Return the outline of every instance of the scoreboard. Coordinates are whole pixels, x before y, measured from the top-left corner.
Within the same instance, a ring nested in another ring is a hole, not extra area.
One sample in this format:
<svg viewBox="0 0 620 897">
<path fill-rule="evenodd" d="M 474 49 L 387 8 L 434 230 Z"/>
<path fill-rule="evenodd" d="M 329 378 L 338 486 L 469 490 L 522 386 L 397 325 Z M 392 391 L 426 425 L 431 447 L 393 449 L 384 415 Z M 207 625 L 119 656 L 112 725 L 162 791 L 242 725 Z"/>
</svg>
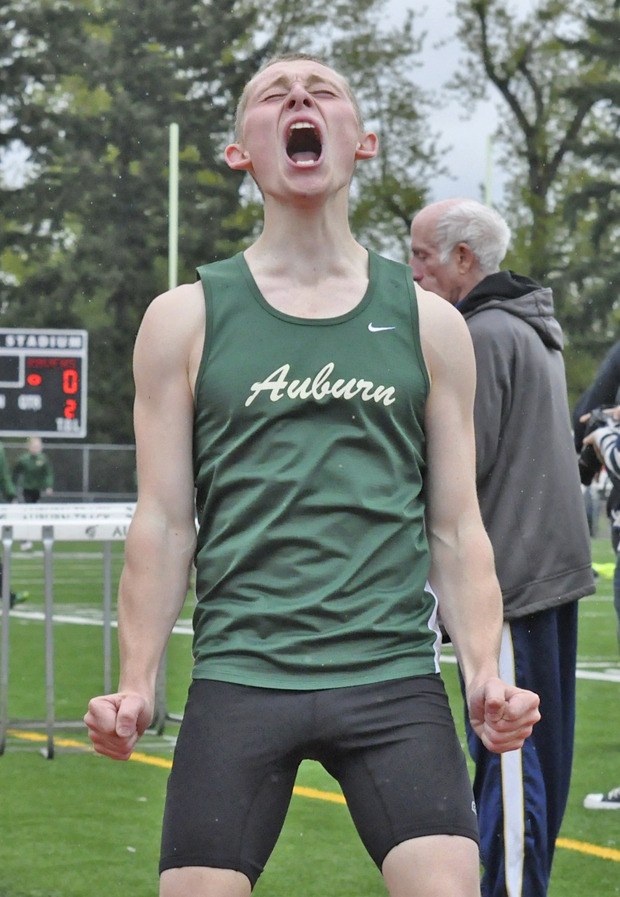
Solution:
<svg viewBox="0 0 620 897">
<path fill-rule="evenodd" d="M 35 435 L 46 437 L 79 438 L 86 436 L 88 332 L 81 330 L 0 328 L 0 436 Z"/>
</svg>

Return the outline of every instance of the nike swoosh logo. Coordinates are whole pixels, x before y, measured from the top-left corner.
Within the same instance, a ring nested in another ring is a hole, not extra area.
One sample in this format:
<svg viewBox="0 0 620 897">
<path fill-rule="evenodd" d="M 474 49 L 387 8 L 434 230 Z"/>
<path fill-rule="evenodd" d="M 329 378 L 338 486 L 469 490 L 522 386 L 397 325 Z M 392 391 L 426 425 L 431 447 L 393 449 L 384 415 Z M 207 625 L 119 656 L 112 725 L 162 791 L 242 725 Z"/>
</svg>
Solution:
<svg viewBox="0 0 620 897">
<path fill-rule="evenodd" d="M 376 326 L 369 322 L 368 326 L 368 330 L 373 333 L 377 332 L 394 330 L 397 328 L 394 326 Z"/>
</svg>

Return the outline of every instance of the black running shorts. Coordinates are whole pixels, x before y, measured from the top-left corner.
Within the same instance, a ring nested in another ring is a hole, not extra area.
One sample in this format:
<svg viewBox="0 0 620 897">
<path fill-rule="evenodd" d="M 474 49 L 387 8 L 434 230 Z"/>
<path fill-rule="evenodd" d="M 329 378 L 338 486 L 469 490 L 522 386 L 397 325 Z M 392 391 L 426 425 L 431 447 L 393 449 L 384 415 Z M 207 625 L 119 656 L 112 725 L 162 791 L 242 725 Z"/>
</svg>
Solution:
<svg viewBox="0 0 620 897">
<path fill-rule="evenodd" d="M 456 732 L 442 681 L 437 674 L 360 686 L 313 691 L 272 690 L 201 679 L 192 682 L 169 777 L 163 825 L 160 871 L 193 865 L 240 870 L 254 886 L 277 840 L 287 812 L 299 764 L 304 759 L 318 760 L 339 783 L 360 838 L 379 869 L 391 848 L 408 839 L 435 834 L 459 835 L 478 841 L 477 823 L 467 766 Z"/>
</svg>

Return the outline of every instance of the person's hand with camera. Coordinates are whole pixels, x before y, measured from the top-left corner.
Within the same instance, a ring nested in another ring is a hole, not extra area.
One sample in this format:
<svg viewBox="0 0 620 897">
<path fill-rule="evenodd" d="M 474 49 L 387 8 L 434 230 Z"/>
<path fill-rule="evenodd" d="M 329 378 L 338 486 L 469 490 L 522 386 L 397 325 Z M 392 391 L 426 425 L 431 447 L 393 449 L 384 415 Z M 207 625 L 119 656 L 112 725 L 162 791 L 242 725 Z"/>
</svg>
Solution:
<svg viewBox="0 0 620 897">
<path fill-rule="evenodd" d="M 579 461 L 581 470 L 582 482 L 587 485 L 584 481 L 584 470 L 591 471 L 593 455 L 596 460 L 597 470 L 603 463 L 612 475 L 616 473 L 617 457 L 620 453 L 620 405 L 607 409 L 596 409 L 592 412 L 584 415 L 580 418 L 580 422 L 586 423 L 586 434 L 583 439 L 583 447 Z"/>
</svg>

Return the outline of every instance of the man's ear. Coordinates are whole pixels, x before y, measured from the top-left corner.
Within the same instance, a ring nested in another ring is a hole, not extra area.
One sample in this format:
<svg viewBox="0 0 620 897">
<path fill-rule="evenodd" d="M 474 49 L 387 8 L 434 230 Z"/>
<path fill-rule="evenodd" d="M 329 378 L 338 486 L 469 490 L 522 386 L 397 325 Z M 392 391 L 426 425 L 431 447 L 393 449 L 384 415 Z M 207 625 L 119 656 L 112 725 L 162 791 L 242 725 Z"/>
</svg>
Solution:
<svg viewBox="0 0 620 897">
<path fill-rule="evenodd" d="M 234 170 L 244 171 L 251 170 L 252 164 L 249 155 L 239 143 L 234 143 L 227 146 L 224 152 L 225 160 L 229 167 Z"/>
<path fill-rule="evenodd" d="M 456 245 L 455 250 L 455 255 L 459 272 L 462 273 L 469 273 L 478 263 L 477 257 L 467 243 L 461 242 Z"/>
<path fill-rule="evenodd" d="M 357 145 L 355 156 L 356 159 L 369 159 L 375 157 L 378 151 L 379 143 L 377 135 L 371 131 L 365 134 Z"/>
</svg>

